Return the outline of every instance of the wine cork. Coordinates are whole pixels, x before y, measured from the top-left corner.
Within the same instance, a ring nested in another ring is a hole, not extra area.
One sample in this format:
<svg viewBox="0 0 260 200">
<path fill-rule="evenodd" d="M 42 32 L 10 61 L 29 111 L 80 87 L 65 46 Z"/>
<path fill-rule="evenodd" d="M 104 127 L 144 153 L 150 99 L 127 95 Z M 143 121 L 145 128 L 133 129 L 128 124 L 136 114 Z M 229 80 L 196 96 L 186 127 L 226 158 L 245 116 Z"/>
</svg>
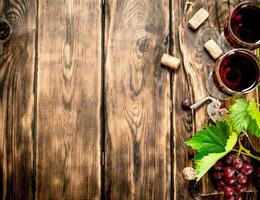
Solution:
<svg viewBox="0 0 260 200">
<path fill-rule="evenodd" d="M 182 172 L 183 176 L 186 180 L 195 180 L 196 178 L 196 172 L 194 168 L 190 167 L 185 167 L 187 168 L 184 168 Z"/>
<path fill-rule="evenodd" d="M 180 59 L 177 58 L 169 55 L 167 54 L 163 54 L 161 61 L 161 65 L 162 64 L 171 68 L 174 70 L 177 70 L 179 67 L 180 63 Z"/>
<path fill-rule="evenodd" d="M 208 18 L 209 14 L 205 9 L 202 8 L 198 10 L 194 15 L 188 22 L 188 25 L 195 30 Z"/>
<path fill-rule="evenodd" d="M 219 47 L 213 39 L 211 39 L 205 43 L 204 46 L 208 52 L 212 57 L 212 58 L 216 59 L 220 57 L 223 53 L 222 49 Z"/>
</svg>

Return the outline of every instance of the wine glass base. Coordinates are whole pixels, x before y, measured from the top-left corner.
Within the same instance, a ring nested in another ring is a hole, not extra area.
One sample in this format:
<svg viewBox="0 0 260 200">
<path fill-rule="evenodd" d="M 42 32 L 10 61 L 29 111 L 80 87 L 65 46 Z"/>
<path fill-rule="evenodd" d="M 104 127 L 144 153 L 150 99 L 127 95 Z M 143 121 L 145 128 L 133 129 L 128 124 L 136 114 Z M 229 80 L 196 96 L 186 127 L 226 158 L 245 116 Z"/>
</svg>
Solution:
<svg viewBox="0 0 260 200">
<path fill-rule="evenodd" d="M 215 85 L 214 81 L 213 80 L 213 74 L 212 71 L 208 78 L 206 82 L 206 87 L 210 95 L 215 98 L 221 100 L 227 100 L 231 98 L 232 98 L 232 96 L 225 94 L 218 89 Z"/>
</svg>

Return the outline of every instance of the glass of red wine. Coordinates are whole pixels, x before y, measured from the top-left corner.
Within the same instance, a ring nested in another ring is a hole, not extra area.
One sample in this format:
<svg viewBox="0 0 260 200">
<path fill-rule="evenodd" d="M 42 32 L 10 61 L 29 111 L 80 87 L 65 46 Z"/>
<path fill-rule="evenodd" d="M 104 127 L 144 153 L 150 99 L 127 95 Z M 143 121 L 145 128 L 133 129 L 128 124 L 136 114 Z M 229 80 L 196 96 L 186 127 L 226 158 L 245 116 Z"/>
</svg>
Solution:
<svg viewBox="0 0 260 200">
<path fill-rule="evenodd" d="M 218 41 L 223 51 L 226 52 L 217 62 L 212 73 L 210 75 L 207 81 L 207 88 L 209 93 L 214 97 L 222 100 L 227 99 L 235 95 L 239 95 L 247 93 L 255 89 L 259 82 L 260 71 L 259 68 L 259 59 L 255 56 L 253 52 L 248 50 L 254 50 L 260 47 L 260 2 L 254 1 L 255 2 L 245 1 L 236 6 L 230 14 L 225 22 L 224 31 L 221 35 Z"/>
<path fill-rule="evenodd" d="M 245 49 L 239 48 L 241 49 L 234 49 L 229 51 L 222 56 L 217 62 L 212 73 L 207 81 L 207 88 L 209 92 L 212 96 L 222 100 L 227 99 L 235 95 L 239 95 L 247 93 L 251 91 L 256 88 L 260 81 L 260 72 L 259 59 L 250 51 Z"/>
<path fill-rule="evenodd" d="M 251 50 L 256 49 L 260 47 L 260 27 L 259 29 L 260 23 L 260 2 L 254 1 L 255 2 L 250 1 L 246 1 L 237 5 L 230 14 L 227 19 L 224 26 L 224 31 L 221 35 L 219 42 L 223 48 L 224 46 L 223 50 L 234 48 L 245 48 Z"/>
</svg>

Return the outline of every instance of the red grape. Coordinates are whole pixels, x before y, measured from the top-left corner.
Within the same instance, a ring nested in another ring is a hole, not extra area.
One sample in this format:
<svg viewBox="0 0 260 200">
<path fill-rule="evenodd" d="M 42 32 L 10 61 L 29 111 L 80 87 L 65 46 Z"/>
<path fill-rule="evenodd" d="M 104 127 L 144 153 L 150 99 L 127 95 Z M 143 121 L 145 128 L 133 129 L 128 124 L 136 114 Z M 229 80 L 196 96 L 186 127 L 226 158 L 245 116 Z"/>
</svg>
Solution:
<svg viewBox="0 0 260 200">
<path fill-rule="evenodd" d="M 239 174 L 238 174 L 236 178 L 238 182 L 238 183 L 243 184 L 247 183 L 247 176 L 241 173 Z"/>
<path fill-rule="evenodd" d="M 234 188 L 236 193 L 239 194 L 240 194 L 246 191 L 247 187 L 246 189 L 246 186 L 239 184 L 235 184 Z"/>
<path fill-rule="evenodd" d="M 231 185 L 235 183 L 236 181 L 237 180 L 233 177 L 227 177 L 226 176 L 225 181 L 228 185 Z"/>
<path fill-rule="evenodd" d="M 190 107 L 192 106 L 192 102 L 191 99 L 188 98 L 184 100 L 181 102 L 181 105 L 182 109 L 187 111 L 191 109 Z"/>
<path fill-rule="evenodd" d="M 240 158 L 236 158 L 233 162 L 233 166 L 235 169 L 239 169 L 243 166 L 243 162 Z"/>
<path fill-rule="evenodd" d="M 225 183 L 223 180 L 219 180 L 221 181 L 218 181 L 216 185 L 216 189 L 219 191 L 222 191 L 224 188 L 226 184 Z"/>
<path fill-rule="evenodd" d="M 230 197 L 234 195 L 234 187 L 230 186 L 225 186 L 224 188 L 224 192 L 225 196 L 226 196 Z"/>
<path fill-rule="evenodd" d="M 213 175 L 214 180 L 221 180 L 223 176 L 223 173 L 221 172 L 214 172 Z"/>
<path fill-rule="evenodd" d="M 221 161 L 219 161 L 212 167 L 217 171 L 219 171 L 223 169 L 224 165 Z"/>
<path fill-rule="evenodd" d="M 260 190 L 260 162 L 256 164 L 256 161 L 251 161 L 250 157 L 244 155 L 240 155 L 239 158 L 230 153 L 222 159 L 217 162 L 212 168 L 212 172 L 211 176 L 215 181 L 215 189 L 219 191 L 224 191 L 224 199 L 229 200 L 243 200 L 243 193 L 247 191 L 247 187 L 249 183 L 248 182 L 252 179 L 248 176 L 254 172 L 254 183 L 256 188 Z"/>
<path fill-rule="evenodd" d="M 251 162 L 251 157 L 244 155 L 242 155 L 240 156 L 242 161 L 247 164 L 250 164 Z"/>
<path fill-rule="evenodd" d="M 246 174 L 244 175 L 248 175 L 252 174 L 252 173 L 254 170 L 253 166 L 250 164 L 244 164 L 241 169 L 241 173 Z"/>
<path fill-rule="evenodd" d="M 235 200 L 243 200 L 243 194 L 238 194 L 236 195 L 235 196 Z"/>
<path fill-rule="evenodd" d="M 228 154 L 225 158 L 226 165 L 227 163 L 228 165 L 233 163 L 234 158 L 235 159 L 233 155 L 232 154 Z"/>
<path fill-rule="evenodd" d="M 226 167 L 224 170 L 225 176 L 227 177 L 231 177 L 235 174 L 235 170 L 231 167 Z"/>
</svg>

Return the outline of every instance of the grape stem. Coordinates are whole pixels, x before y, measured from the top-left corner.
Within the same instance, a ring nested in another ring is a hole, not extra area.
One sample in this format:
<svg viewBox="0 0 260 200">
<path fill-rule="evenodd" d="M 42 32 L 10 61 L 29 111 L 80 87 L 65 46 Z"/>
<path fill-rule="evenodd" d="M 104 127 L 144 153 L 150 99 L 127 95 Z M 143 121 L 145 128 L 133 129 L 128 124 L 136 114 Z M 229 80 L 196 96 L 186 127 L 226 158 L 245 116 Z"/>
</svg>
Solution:
<svg viewBox="0 0 260 200">
<path fill-rule="evenodd" d="M 240 150 L 234 149 L 231 150 L 237 152 L 238 152 L 243 155 L 246 155 L 250 157 L 259 161 L 260 161 L 260 157 L 254 155 L 250 153 L 247 153 Z M 239 154 L 238 153 L 238 155 L 239 155 Z"/>
<path fill-rule="evenodd" d="M 232 149 L 232 151 L 238 152 L 238 158 L 240 154 L 246 155 L 250 157 L 259 161 L 260 161 L 260 157 L 252 154 L 250 151 L 251 150 L 249 150 L 242 145 L 241 141 L 245 135 L 249 141 L 250 145 L 252 146 L 255 151 L 259 152 L 253 145 L 247 133 L 246 132 L 242 132 L 239 137 L 238 141 L 239 145 L 239 149 Z"/>
<path fill-rule="evenodd" d="M 248 140 L 250 144 L 254 151 L 258 152 L 259 154 L 260 152 L 260 150 L 255 147 L 250 139 L 250 138 L 246 132 L 244 131 L 240 134 L 239 139 L 242 140 L 245 135 Z"/>
</svg>

